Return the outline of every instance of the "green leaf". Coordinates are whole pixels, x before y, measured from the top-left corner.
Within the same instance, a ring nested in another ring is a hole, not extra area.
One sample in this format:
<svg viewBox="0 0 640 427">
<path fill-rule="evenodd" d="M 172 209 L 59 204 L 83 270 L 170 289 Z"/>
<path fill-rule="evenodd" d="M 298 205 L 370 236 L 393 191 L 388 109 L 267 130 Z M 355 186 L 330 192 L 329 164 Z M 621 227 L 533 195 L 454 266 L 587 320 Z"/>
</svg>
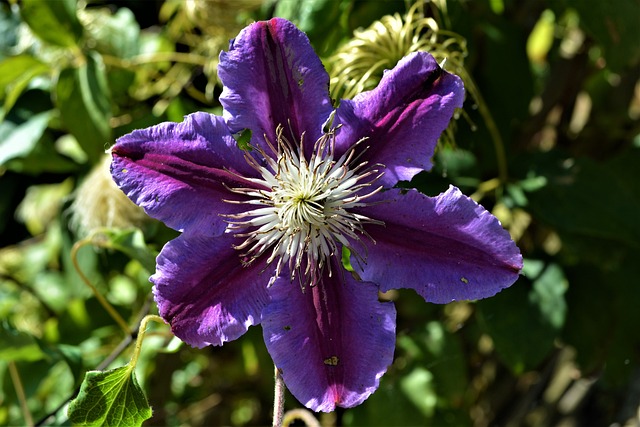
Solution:
<svg viewBox="0 0 640 427">
<path fill-rule="evenodd" d="M 85 369 L 82 362 L 82 355 L 80 347 L 64 344 L 60 344 L 54 345 L 47 343 L 42 340 L 36 340 L 42 352 L 52 361 L 63 361 L 68 367 L 75 381 L 76 385 L 80 384 L 80 380 Z"/>
<path fill-rule="evenodd" d="M 251 151 L 251 146 L 250 142 L 252 137 L 252 133 L 250 129 L 245 129 L 232 135 L 236 141 L 239 148 L 246 151 Z"/>
<path fill-rule="evenodd" d="M 2 117 L 11 109 L 22 92 L 25 90 L 29 83 L 34 77 L 47 72 L 49 68 L 47 65 L 29 55 L 20 55 L 7 58 L 0 62 L 0 99 L 4 99 L 4 111 Z"/>
<path fill-rule="evenodd" d="M 102 245 L 122 252 L 131 258 L 137 260 L 146 269 L 151 272 L 155 270 L 156 264 L 155 259 L 157 254 L 151 251 L 147 246 L 142 231 L 138 229 L 127 229 L 123 230 L 117 229 L 104 230 L 101 234 L 109 240 Z"/>
<path fill-rule="evenodd" d="M 139 45 L 140 27 L 130 9 L 124 7 L 118 9 L 116 13 L 112 14 L 105 8 L 97 9 L 86 9 L 87 17 L 91 19 L 93 25 L 87 25 L 86 29 L 90 36 L 95 42 L 95 49 L 104 54 L 114 55 L 120 58 L 129 58 L 139 53 Z"/>
<path fill-rule="evenodd" d="M 55 150 L 54 143 L 50 138 L 44 138 L 40 143 L 35 146 L 33 151 L 27 157 L 12 160 L 6 165 L 7 169 L 23 174 L 36 175 L 48 172 L 62 174 L 67 174 L 73 172 L 77 172 L 79 168 L 76 163 L 61 155 Z"/>
<path fill-rule="evenodd" d="M 18 33 L 21 22 L 20 18 L 17 14 L 12 12 L 7 2 L 0 3 L 0 58 L 4 58 L 8 53 L 7 51 L 11 48 L 15 47 L 18 42 Z"/>
<path fill-rule="evenodd" d="M 23 332 L 22 333 L 3 321 L 0 330 L 0 360 L 5 361 L 34 361 L 43 359 L 45 356 L 41 350 L 35 338 Z"/>
<path fill-rule="evenodd" d="M 640 17 L 640 2 L 633 0 L 614 0 L 589 2 L 585 1 L 571 1 L 565 0 L 564 3 L 568 6 L 576 9 L 580 15 L 581 23 L 587 33 L 595 39 L 603 49 L 603 53 L 609 67 L 617 71 L 621 71 L 625 68 L 637 64 L 640 60 L 640 32 L 638 32 L 638 17 Z"/>
<path fill-rule="evenodd" d="M 400 382 L 400 388 L 408 400 L 412 402 L 426 417 L 432 417 L 435 411 L 438 398 L 435 388 L 433 374 L 423 367 L 417 366 L 407 375 L 402 378 Z"/>
<path fill-rule="evenodd" d="M 560 330 L 564 324 L 567 308 L 564 295 L 568 287 L 568 283 L 561 268 L 556 264 L 549 264 L 542 272 L 539 276 L 535 278 L 532 291 L 529 296 L 530 302 L 537 306 L 542 316 L 548 324 L 554 327 L 555 329 Z"/>
<path fill-rule="evenodd" d="M 323 55 L 336 46 L 341 38 L 345 36 L 347 32 L 341 22 L 341 18 L 352 2 L 351 0 L 306 0 L 298 1 L 287 0 L 285 1 L 277 1 L 276 6 L 275 15 L 281 17 L 294 21 L 300 29 L 306 33 L 319 54 Z"/>
<path fill-rule="evenodd" d="M 361 405 L 346 410 L 342 421 L 345 426 L 356 426 L 387 427 L 391 425 L 399 426 L 428 425 L 428 418 L 424 416 L 422 411 L 415 407 L 414 403 L 409 400 L 405 391 L 418 391 L 424 393 L 429 392 L 421 397 L 431 398 L 432 402 L 435 397 L 433 389 L 429 387 L 430 383 L 429 373 L 416 369 L 405 375 L 406 380 L 400 385 L 401 379 L 389 372 L 381 378 L 379 389 L 369 397 L 366 404 Z M 401 386 L 404 392 L 397 392 Z"/>
<path fill-rule="evenodd" d="M 537 367 L 548 355 L 552 349 L 559 332 L 552 322 L 547 318 L 548 313 L 544 311 L 553 306 L 542 301 L 539 292 L 529 289 L 525 280 L 521 280 L 516 284 L 493 297 L 477 302 L 477 311 L 479 324 L 484 332 L 492 338 L 496 352 L 500 358 L 514 373 L 519 374 Z M 530 345 L 535 342 L 535 346 Z"/>
<path fill-rule="evenodd" d="M 15 217 L 26 226 L 30 233 L 35 236 L 44 233 L 60 212 L 61 201 L 71 193 L 74 187 L 72 178 L 69 178 L 61 183 L 36 185 L 30 186 L 27 190 L 25 196 L 15 211 Z"/>
<path fill-rule="evenodd" d="M 23 123 L 16 125 L 7 120 L 0 122 L 0 133 L 3 137 L 0 141 L 0 166 L 12 159 L 27 156 L 36 146 L 45 131 L 52 116 L 52 111 L 46 111 L 35 115 Z"/>
<path fill-rule="evenodd" d="M 57 152 L 52 132 L 48 131 L 51 122 L 55 122 L 55 111 L 44 109 L 52 107 L 46 103 L 50 100 L 49 94 L 39 90 L 28 90 L 19 100 L 15 107 L 0 124 L 0 164 L 7 169 L 24 174 L 38 175 L 45 172 L 62 173 L 67 173 L 78 170 L 78 164 Z M 35 113 L 32 108 L 39 109 Z"/>
<path fill-rule="evenodd" d="M 140 426 L 144 421 L 152 416 L 152 411 L 142 390 L 137 381 L 133 367 L 128 364 L 122 367 L 106 371 L 89 371 L 86 375 L 78 396 L 69 404 L 68 415 L 70 420 L 75 424 L 89 426 Z"/>
<path fill-rule="evenodd" d="M 433 384 L 440 401 L 440 407 L 452 402 L 463 400 L 466 387 L 469 381 L 467 374 L 467 367 L 465 363 L 465 356 L 459 336 L 448 331 L 441 322 L 432 321 L 427 323 L 424 331 L 419 334 L 422 343 L 426 349 L 426 356 L 422 362 L 428 365 L 428 370 L 433 376 Z"/>
<path fill-rule="evenodd" d="M 602 377 L 605 384 L 619 387 L 628 383 L 640 363 L 640 336 L 637 332 L 638 316 L 638 301 L 640 301 L 640 288 L 637 281 L 640 276 L 640 266 L 637 261 L 637 255 L 634 253 L 613 271 L 596 269 L 594 265 L 584 263 L 567 270 L 567 274 L 571 284 L 566 296 L 570 312 L 563 333 L 563 341 L 577 350 L 577 361 L 585 377 L 594 374 Z"/>
<path fill-rule="evenodd" d="M 76 46 L 83 33 L 83 29 L 77 18 L 76 11 L 77 0 L 57 0 L 53 1 L 31 0 L 23 0 L 21 10 L 21 15 L 23 19 L 37 36 L 43 40 L 52 44 L 65 47 Z"/>
<path fill-rule="evenodd" d="M 563 161 L 564 167 L 541 172 L 540 175 L 546 175 L 548 184 L 537 191 L 527 193 L 528 207 L 536 219 L 554 228 L 562 238 L 564 255 L 576 260 L 584 260 L 603 265 L 617 263 L 627 250 L 637 251 L 640 247 L 640 223 L 637 219 L 637 214 L 640 210 L 640 170 L 637 166 L 640 161 L 640 149 L 628 149 L 619 156 L 600 163 L 585 158 Z"/>
<path fill-rule="evenodd" d="M 528 57 L 535 62 L 543 62 L 553 45 L 556 21 L 555 20 L 555 14 L 550 10 L 544 10 L 535 25 L 528 38 L 526 47 Z"/>
<path fill-rule="evenodd" d="M 56 102 L 62 116 L 63 121 L 69 131 L 74 135 L 92 163 L 98 162 L 112 138 L 109 122 L 111 115 L 111 100 L 105 72 L 105 68 L 99 55 L 89 55 L 85 63 L 76 68 L 66 68 L 60 74 L 56 88 Z"/>
</svg>

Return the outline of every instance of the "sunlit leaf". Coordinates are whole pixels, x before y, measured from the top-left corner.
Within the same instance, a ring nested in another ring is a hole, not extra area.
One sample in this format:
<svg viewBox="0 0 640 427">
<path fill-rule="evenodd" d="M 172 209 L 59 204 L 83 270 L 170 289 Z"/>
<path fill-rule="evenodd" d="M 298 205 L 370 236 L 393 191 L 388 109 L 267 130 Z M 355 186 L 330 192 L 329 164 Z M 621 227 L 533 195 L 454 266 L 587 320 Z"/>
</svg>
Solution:
<svg viewBox="0 0 640 427">
<path fill-rule="evenodd" d="M 34 77 L 47 72 L 49 69 L 48 65 L 28 55 L 20 55 L 7 58 L 0 62 L 0 99 L 4 99 L 4 111 L 2 115 L 6 114 L 13 106 L 21 93 L 25 90 L 29 83 Z"/>
<path fill-rule="evenodd" d="M 555 16 L 553 12 L 549 10 L 545 10 L 541 15 L 528 38 L 526 47 L 527 49 L 527 55 L 532 62 L 543 62 L 546 58 L 547 55 L 553 44 L 555 27 Z"/>
<path fill-rule="evenodd" d="M 86 29 L 96 44 L 95 49 L 104 54 L 114 55 L 120 58 L 127 58 L 137 54 L 139 51 L 138 39 L 140 34 L 140 27 L 130 9 L 124 7 L 118 9 L 115 13 L 111 14 L 107 9 L 87 9 L 87 19 L 90 19 L 91 25 L 87 25 Z"/>
<path fill-rule="evenodd" d="M 106 79 L 106 73 L 104 65 L 98 55 L 89 55 L 85 63 L 76 68 L 66 68 L 60 74 L 56 87 L 56 102 L 66 126 L 75 137 L 90 159 L 91 163 L 96 163 L 101 157 L 105 149 L 111 143 L 111 129 L 109 123 L 111 116 L 111 102 L 109 90 Z"/>
<path fill-rule="evenodd" d="M 8 121 L 0 122 L 0 132 L 3 136 L 0 140 L 0 166 L 12 159 L 28 155 L 35 147 L 45 131 L 52 116 L 52 111 L 47 111 L 35 115 L 25 122 L 18 125 L 13 124 Z"/>
<path fill-rule="evenodd" d="M 38 175 L 44 172 L 67 173 L 78 170 L 78 165 L 70 159 L 61 155 L 56 150 L 52 134 L 48 129 L 56 118 L 55 110 L 48 110 L 51 106 L 46 104 L 51 100 L 49 94 L 40 90 L 29 90 L 20 97 L 15 107 L 0 124 L 0 164 L 10 170 L 24 174 Z"/>
<path fill-rule="evenodd" d="M 538 306 L 540 312 L 547 323 L 559 330 L 564 324 L 567 308 L 564 295 L 568 287 L 568 283 L 560 266 L 556 264 L 549 264 L 539 275 L 534 277 L 533 288 L 529 298 L 532 303 Z"/>
<path fill-rule="evenodd" d="M 252 133 L 250 129 L 245 129 L 240 132 L 233 134 L 233 136 L 237 143 L 240 149 L 250 151 L 251 149 L 250 143 L 252 135 Z"/>
<path fill-rule="evenodd" d="M 82 35 L 83 29 L 76 16 L 76 8 L 77 2 L 74 0 L 59 0 L 53 1 L 31 0 L 22 0 L 21 13 L 22 18 L 29 26 L 34 33 L 43 40 L 58 46 L 70 47 L 76 45 Z"/>
<path fill-rule="evenodd" d="M 58 215 L 63 198 L 69 195 L 73 189 L 73 183 L 70 178 L 61 183 L 53 184 L 34 185 L 28 188 L 24 198 L 16 210 L 16 218 L 25 225 L 32 235 L 38 235 L 44 232 L 53 219 Z"/>
<path fill-rule="evenodd" d="M 140 426 L 144 421 L 152 416 L 152 411 L 142 390 L 137 381 L 133 367 L 126 365 L 125 366 L 106 371 L 93 371 L 87 372 L 78 396 L 70 403 L 68 411 L 69 418 L 74 424 L 86 426 Z"/>
<path fill-rule="evenodd" d="M 410 401 L 427 417 L 433 416 L 437 402 L 437 393 L 434 386 L 433 373 L 422 367 L 417 367 L 407 375 L 403 377 L 400 383 L 400 388 L 404 393 L 408 400 Z"/>
<path fill-rule="evenodd" d="M 276 3 L 276 8 L 275 15 L 286 18 L 294 22 L 308 35 L 315 45 L 318 52 L 323 53 L 336 46 L 338 40 L 346 34 L 346 32 L 341 24 L 340 18 L 345 10 L 351 2 L 350 0 L 304 0 L 300 1 L 280 1 Z"/>
</svg>

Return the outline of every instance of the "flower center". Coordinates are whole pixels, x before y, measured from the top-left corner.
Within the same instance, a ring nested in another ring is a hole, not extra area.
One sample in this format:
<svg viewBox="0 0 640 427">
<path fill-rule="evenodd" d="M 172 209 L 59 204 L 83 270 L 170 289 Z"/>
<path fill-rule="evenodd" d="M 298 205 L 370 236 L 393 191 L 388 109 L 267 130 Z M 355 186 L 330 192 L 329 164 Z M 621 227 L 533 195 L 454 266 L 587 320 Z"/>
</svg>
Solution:
<svg viewBox="0 0 640 427">
<path fill-rule="evenodd" d="M 267 264 L 275 263 L 276 273 L 274 278 L 288 273 L 292 281 L 297 277 L 303 289 L 308 285 L 313 286 L 321 279 L 324 268 L 328 268 L 331 275 L 329 257 L 335 257 L 339 262 L 343 245 L 358 256 L 351 244 L 361 241 L 361 236 L 366 235 L 363 226 L 368 223 L 384 224 L 349 210 L 367 205 L 367 198 L 381 190 L 382 186 L 374 187 L 374 183 L 381 175 L 377 166 L 369 167 L 366 162 L 356 163 L 355 148 L 361 141 L 355 144 L 344 154 L 336 159 L 334 155 L 335 137 L 334 128 L 315 142 L 311 156 L 304 156 L 303 136 L 296 147 L 282 135 L 282 127 L 278 127 L 276 145 L 266 141 L 274 156 L 268 155 L 261 149 L 255 149 L 267 163 L 262 166 L 250 152 L 245 155 L 248 163 L 260 174 L 261 178 L 249 180 L 265 190 L 250 188 L 232 188 L 231 191 L 247 196 L 245 201 L 228 201 L 232 203 L 246 204 L 252 208 L 244 212 L 228 216 L 229 220 L 227 231 L 245 239 L 236 249 L 244 251 L 241 255 L 246 263 L 250 263 L 269 251 Z"/>
</svg>

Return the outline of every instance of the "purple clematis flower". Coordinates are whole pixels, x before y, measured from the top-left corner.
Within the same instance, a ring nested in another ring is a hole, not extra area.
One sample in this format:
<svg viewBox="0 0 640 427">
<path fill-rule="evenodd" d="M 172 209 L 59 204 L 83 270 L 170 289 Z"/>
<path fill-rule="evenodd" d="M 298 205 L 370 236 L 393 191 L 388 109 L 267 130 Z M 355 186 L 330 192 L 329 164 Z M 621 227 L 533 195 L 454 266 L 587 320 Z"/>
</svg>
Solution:
<svg viewBox="0 0 640 427">
<path fill-rule="evenodd" d="M 157 259 L 157 271 L 151 278 L 159 310 L 177 336 L 192 346 L 220 345 L 243 335 L 251 325 L 262 324 L 265 343 L 289 390 L 308 407 L 319 412 L 358 405 L 373 392 L 394 356 L 396 311 L 392 302 L 379 302 L 378 291 L 411 287 L 428 302 L 443 303 L 489 297 L 515 282 L 523 263 L 519 250 L 496 218 L 453 186 L 437 198 L 393 187 L 430 167 L 436 141 L 464 97 L 461 79 L 442 70 L 427 52 L 408 55 L 385 75 L 377 88 L 333 108 L 328 89 L 329 78 L 305 35 L 288 21 L 276 18 L 246 27 L 220 56 L 219 75 L 224 87 L 220 100 L 224 108 L 224 117 L 203 113 L 189 114 L 182 123 L 164 123 L 123 136 L 113 147 L 112 175 L 121 189 L 150 215 L 183 233 L 165 245 Z M 251 131 L 250 149 L 240 149 L 233 135 L 246 130 Z M 345 248 L 350 255 L 351 272 L 340 261 Z"/>
</svg>

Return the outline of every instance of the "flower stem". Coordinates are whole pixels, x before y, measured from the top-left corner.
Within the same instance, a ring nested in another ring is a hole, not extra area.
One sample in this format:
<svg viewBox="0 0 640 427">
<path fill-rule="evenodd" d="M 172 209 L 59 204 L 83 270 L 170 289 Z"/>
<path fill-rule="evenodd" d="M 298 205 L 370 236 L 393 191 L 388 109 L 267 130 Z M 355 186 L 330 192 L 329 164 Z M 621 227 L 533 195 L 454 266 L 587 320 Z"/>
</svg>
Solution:
<svg viewBox="0 0 640 427">
<path fill-rule="evenodd" d="M 20 404 L 24 419 L 25 424 L 28 426 L 34 425 L 32 416 L 30 411 L 28 407 L 26 396 L 18 370 L 16 365 L 14 361 L 8 361 L 8 368 L 10 375 L 12 381 Z"/>
<path fill-rule="evenodd" d="M 138 332 L 135 346 L 133 354 L 131 359 L 129 363 L 131 370 L 135 367 L 141 350 L 142 344 L 146 331 L 147 325 L 150 321 L 154 321 L 160 323 L 165 324 L 164 320 L 160 316 L 154 315 L 146 315 L 142 320 L 140 324 Z"/>
<path fill-rule="evenodd" d="M 273 422 L 273 427 L 282 427 L 283 423 L 284 411 L 284 400 L 286 387 L 284 383 L 283 379 L 278 368 L 276 366 L 274 376 L 275 380 L 274 395 Z"/>
<path fill-rule="evenodd" d="M 127 59 L 123 59 L 108 55 L 103 55 L 103 57 L 105 64 L 126 69 L 131 69 L 141 65 L 162 62 L 175 62 L 200 66 L 206 66 L 208 59 L 205 57 L 189 53 L 175 52 L 155 52 L 157 53 L 143 54 Z"/>
<path fill-rule="evenodd" d="M 499 188 L 504 183 L 498 178 L 494 178 L 483 182 L 479 184 L 477 190 L 469 197 L 479 203 L 483 199 L 486 194 Z"/>
<path fill-rule="evenodd" d="M 125 335 L 129 335 L 131 331 L 129 326 L 126 322 L 115 309 L 97 289 L 82 271 L 77 260 L 77 254 L 80 248 L 92 243 L 91 240 L 91 236 L 75 243 L 71 250 L 71 258 L 73 265 L 81 279 L 91 290 L 98 301 L 125 333 Z"/>
<path fill-rule="evenodd" d="M 483 97 L 470 74 L 463 66 L 458 72 L 463 80 L 468 91 L 474 99 L 477 105 L 480 114 L 484 121 L 494 146 L 498 171 L 498 177 L 500 186 L 504 186 L 508 180 L 508 168 L 504 142 L 496 123 Z"/>
<path fill-rule="evenodd" d="M 116 346 L 106 358 L 95 367 L 95 370 L 100 371 L 107 369 L 129 346 L 136 335 L 134 333 L 130 333 Z M 35 424 L 36 426 L 51 425 L 57 419 L 56 416 L 79 392 L 80 388 L 79 385 L 70 397 L 58 404 L 60 405 L 52 410 Z M 151 294 L 145 302 L 143 307 L 136 317 L 137 319 L 135 323 L 139 327 L 149 311 L 152 300 Z"/>
</svg>

